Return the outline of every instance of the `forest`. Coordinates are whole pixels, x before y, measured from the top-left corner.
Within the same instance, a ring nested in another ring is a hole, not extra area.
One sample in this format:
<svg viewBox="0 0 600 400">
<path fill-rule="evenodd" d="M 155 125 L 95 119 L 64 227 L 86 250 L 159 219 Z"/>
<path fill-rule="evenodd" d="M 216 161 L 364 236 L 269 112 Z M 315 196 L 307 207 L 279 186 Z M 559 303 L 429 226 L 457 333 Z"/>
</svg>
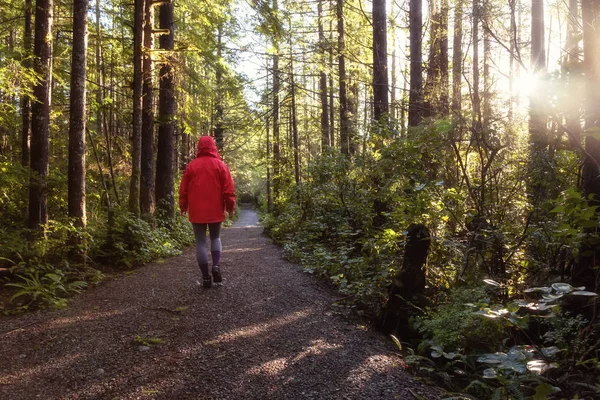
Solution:
<svg viewBox="0 0 600 400">
<path fill-rule="evenodd" d="M 65 308 L 71 296 L 100 284 L 106 274 L 176 255 L 194 242 L 192 228 L 176 208 L 179 182 L 201 136 L 211 135 L 233 175 L 239 202 L 252 203 L 259 210 L 265 233 L 283 248 L 286 258 L 336 288 L 344 297 L 340 305 L 365 318 L 395 341 L 408 368 L 458 399 L 591 399 L 600 397 L 600 325 L 599 312 L 600 201 L 600 2 L 593 0 L 214 0 L 0 0 L 0 310 L 7 315 L 45 308 Z"/>
</svg>

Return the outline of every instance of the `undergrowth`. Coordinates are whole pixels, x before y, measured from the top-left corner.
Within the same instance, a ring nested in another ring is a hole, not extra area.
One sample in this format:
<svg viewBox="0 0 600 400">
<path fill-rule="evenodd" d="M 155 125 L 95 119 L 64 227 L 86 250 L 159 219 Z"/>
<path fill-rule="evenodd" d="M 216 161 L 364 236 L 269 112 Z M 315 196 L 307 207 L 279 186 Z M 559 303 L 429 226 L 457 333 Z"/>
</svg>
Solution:
<svg viewBox="0 0 600 400">
<path fill-rule="evenodd" d="M 444 388 L 448 399 L 591 399 L 600 397 L 600 344 L 597 320 L 585 312 L 597 294 L 561 282 L 576 258 L 583 237 L 582 230 L 599 224 L 594 210 L 565 176 L 557 177 L 549 191 L 556 197 L 537 205 L 536 215 L 532 213 L 524 184 L 526 172 L 511 151 L 504 152 L 487 168 L 492 175 L 496 197 L 483 204 L 477 202 L 477 190 L 488 189 L 485 182 L 459 183 L 441 167 L 456 162 L 456 151 L 445 144 L 452 127 L 447 121 L 438 121 L 399 138 L 396 132 L 375 132 L 365 145 L 375 150 L 350 157 L 331 151 L 314 158 L 298 186 L 292 183 L 275 191 L 274 208 L 270 214 L 264 210 L 261 217 L 266 233 L 282 246 L 285 258 L 303 265 L 305 271 L 328 281 L 345 295 L 344 302 L 375 321 L 386 303 L 390 286 L 402 267 L 407 227 L 414 222 L 426 225 L 431 233 L 425 292 L 429 305 L 417 311 L 410 321 L 410 328 L 419 337 L 410 341 L 395 337 L 409 367 L 430 382 Z M 556 155 L 557 168 L 576 169 L 576 159 L 565 152 Z M 521 144 L 510 143 L 514 150 Z"/>
</svg>

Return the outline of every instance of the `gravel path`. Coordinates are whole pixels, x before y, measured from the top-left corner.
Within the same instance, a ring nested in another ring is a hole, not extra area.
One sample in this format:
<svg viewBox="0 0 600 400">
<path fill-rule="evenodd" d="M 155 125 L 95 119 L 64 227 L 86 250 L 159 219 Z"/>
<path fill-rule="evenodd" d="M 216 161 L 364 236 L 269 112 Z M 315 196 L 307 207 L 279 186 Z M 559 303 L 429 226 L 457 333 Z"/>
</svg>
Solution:
<svg viewBox="0 0 600 400">
<path fill-rule="evenodd" d="M 382 336 L 340 315 L 333 304 L 340 297 L 295 265 L 282 261 L 280 249 L 263 236 L 254 210 L 242 210 L 240 218 L 233 227 L 224 230 L 222 237 L 224 248 L 222 267 L 225 285 L 205 290 L 196 284 L 199 274 L 191 248 L 184 255 L 145 266 L 131 274 L 124 274 L 74 298 L 66 310 L 50 310 L 14 317 L 0 317 L 0 399 L 338 399 L 436 399 L 434 391 L 416 381 L 402 369 L 400 359 L 391 343 Z M 160 339 L 161 343 L 143 345 L 135 338 Z"/>
</svg>

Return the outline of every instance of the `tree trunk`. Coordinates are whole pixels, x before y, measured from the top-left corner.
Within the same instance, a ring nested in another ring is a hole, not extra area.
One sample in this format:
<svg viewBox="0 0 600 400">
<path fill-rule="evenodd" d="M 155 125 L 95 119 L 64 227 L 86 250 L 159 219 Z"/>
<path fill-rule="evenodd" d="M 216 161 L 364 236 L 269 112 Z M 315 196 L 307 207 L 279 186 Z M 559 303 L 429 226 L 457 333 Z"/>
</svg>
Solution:
<svg viewBox="0 0 600 400">
<path fill-rule="evenodd" d="M 509 48 L 510 52 L 509 69 L 509 97 L 508 116 L 509 124 L 512 124 L 514 117 L 515 92 L 514 88 L 515 74 L 515 67 L 517 47 L 518 44 L 516 38 L 517 38 L 516 9 L 516 0 L 509 0 L 510 14 L 510 43 Z"/>
<path fill-rule="evenodd" d="M 463 0 L 455 0 L 454 25 L 453 53 L 452 62 L 453 81 L 452 88 L 452 110 L 454 114 L 454 117 L 458 117 L 459 122 L 461 120 L 460 116 L 462 107 L 462 97 L 461 93 L 462 79 L 462 62 L 463 54 L 462 50 L 463 28 Z"/>
<path fill-rule="evenodd" d="M 333 75 L 332 71 L 334 71 L 334 59 L 333 52 L 334 54 L 333 41 L 333 18 L 330 19 L 329 28 L 330 33 L 329 38 L 329 107 L 329 120 L 330 138 L 329 142 L 331 147 L 335 147 L 335 118 L 334 95 L 334 82 Z M 329 0 L 330 11 L 330 15 L 333 15 L 333 0 Z M 336 5 L 337 8 L 337 2 Z"/>
<path fill-rule="evenodd" d="M 480 80 L 479 71 L 479 31 L 480 11 L 479 0 L 473 0 L 472 25 L 473 56 L 473 76 L 472 99 L 472 123 L 475 134 L 479 134 L 481 127 L 481 103 L 479 91 L 479 78 Z"/>
<path fill-rule="evenodd" d="M 47 201 L 47 179 L 49 168 L 48 164 L 49 156 L 48 152 L 51 94 L 51 76 L 53 5 L 53 0 L 36 0 L 34 52 L 35 57 L 34 70 L 40 79 L 34 87 L 34 96 L 36 101 L 32 105 L 31 157 L 30 163 L 32 172 L 29 189 L 29 212 L 28 225 L 30 229 L 38 230 L 41 224 L 45 224 L 48 220 Z"/>
<path fill-rule="evenodd" d="M 389 113 L 388 91 L 389 89 L 388 78 L 387 55 L 387 25 L 386 0 L 373 0 L 373 71 L 374 114 L 374 119 L 379 122 L 382 116 Z"/>
<path fill-rule="evenodd" d="M 86 224 L 86 212 L 85 179 L 86 174 L 85 155 L 86 145 L 85 140 L 86 118 L 86 77 L 88 34 L 88 16 L 87 16 L 89 0 L 73 0 L 73 36 L 72 55 L 70 105 L 68 180 L 68 214 L 70 218 L 74 218 L 76 227 L 83 228 Z"/>
<path fill-rule="evenodd" d="M 323 151 L 330 146 L 329 117 L 327 89 L 327 76 L 324 70 L 320 71 L 319 87 L 321 110 L 321 146 Z M 325 39 L 322 20 L 322 6 L 323 0 L 318 0 L 318 28 L 320 52 L 322 59 L 323 68 L 325 64 L 326 49 L 325 48 Z"/>
<path fill-rule="evenodd" d="M 434 116 L 437 117 L 439 109 L 439 100 L 440 56 L 440 14 L 437 7 L 439 0 L 430 0 L 429 5 L 430 34 L 429 43 L 429 55 L 427 65 L 426 79 L 424 85 L 424 106 L 423 116 L 426 118 Z"/>
<path fill-rule="evenodd" d="M 442 116 L 447 116 L 449 111 L 449 102 L 448 98 L 449 84 L 449 68 L 448 35 L 448 19 L 449 11 L 448 0 L 441 0 L 440 21 L 440 27 L 439 31 L 440 37 L 440 59 L 439 63 L 440 71 L 440 99 L 439 110 Z"/>
<path fill-rule="evenodd" d="M 134 0 L 134 44 L 133 67 L 133 116 L 131 162 L 132 173 L 131 171 L 129 202 L 129 211 L 135 215 L 140 215 L 140 187 L 141 173 L 142 117 L 143 65 L 142 53 L 143 39 L 144 7 L 144 0 Z"/>
<path fill-rule="evenodd" d="M 31 125 L 31 98 L 27 95 L 23 95 L 21 99 L 22 125 L 21 138 L 21 164 L 25 167 L 29 167 L 30 157 L 30 147 Z M 24 38 L 24 49 L 25 59 L 23 63 L 23 67 L 30 68 L 31 66 L 31 61 L 30 61 L 32 42 L 32 0 L 25 0 L 25 18 L 23 38 Z"/>
<path fill-rule="evenodd" d="M 280 107 L 279 100 L 280 82 L 279 59 L 279 47 L 278 38 L 274 36 L 273 41 L 274 50 L 273 59 L 273 176 L 273 194 L 276 201 L 280 193 L 281 172 L 280 135 Z M 277 0 L 273 0 L 273 10 L 276 14 L 278 11 L 278 4 Z"/>
<path fill-rule="evenodd" d="M 549 176 L 545 173 L 547 164 L 546 160 L 547 156 L 546 151 L 548 144 L 546 129 L 546 118 L 544 114 L 544 102 L 542 88 L 540 84 L 529 96 L 529 129 L 531 149 L 530 164 L 530 177 L 529 194 L 532 201 L 544 201 L 547 193 L 548 181 Z M 543 0 L 532 0 L 531 13 L 532 20 L 531 27 L 531 65 L 532 73 L 539 79 L 545 71 L 546 66 L 545 55 L 544 26 L 544 19 Z"/>
<path fill-rule="evenodd" d="M 142 134 L 141 167 L 140 208 L 142 214 L 152 215 L 154 213 L 155 205 L 154 193 L 155 189 L 154 168 L 154 104 L 153 81 L 153 71 L 152 52 L 154 45 L 153 34 L 154 8 L 152 5 L 152 0 L 145 0 L 144 44 L 143 61 L 143 91 L 142 114 Z"/>
<path fill-rule="evenodd" d="M 482 20 L 487 28 L 484 30 L 483 39 L 484 56 L 483 69 L 483 106 L 482 123 L 486 128 L 490 126 L 490 120 L 492 111 L 491 94 L 491 78 L 490 73 L 491 51 L 491 39 L 489 31 L 490 27 L 490 19 L 489 15 L 490 11 L 490 0 L 483 0 L 483 4 L 481 16 Z"/>
<path fill-rule="evenodd" d="M 421 122 L 423 113 L 423 88 L 422 65 L 422 0 L 410 0 L 410 15 L 409 19 L 410 41 L 410 86 L 408 126 L 417 126 Z"/>
<path fill-rule="evenodd" d="M 296 91 L 294 75 L 293 62 L 293 53 L 292 49 L 291 34 L 290 36 L 290 74 L 291 96 L 291 119 L 292 135 L 292 139 L 294 158 L 294 174 L 296 185 L 300 184 L 300 174 L 299 151 L 299 142 L 298 123 L 297 118 L 296 95 Z"/>
<path fill-rule="evenodd" d="M 404 341 L 413 337 L 415 333 L 411 331 L 409 320 L 412 316 L 423 313 L 419 307 L 425 307 L 426 299 L 424 293 L 426 280 L 425 267 L 431 240 L 431 236 L 428 228 L 421 224 L 411 224 L 407 230 L 407 237 L 404 254 L 403 263 L 391 286 L 387 302 L 378 321 L 378 326 L 383 332 L 398 335 Z"/>
<path fill-rule="evenodd" d="M 169 217 L 174 216 L 174 118 L 176 105 L 174 95 L 173 59 L 170 54 L 160 68 L 159 117 L 160 122 L 158 134 L 158 143 L 156 177 L 156 198 L 157 208 L 162 210 Z M 170 53 L 174 48 L 174 8 L 173 1 L 160 5 L 160 29 L 168 29 L 169 33 L 161 36 L 159 41 L 161 49 Z"/>
<path fill-rule="evenodd" d="M 216 95 L 215 116 L 215 125 L 213 133 L 218 150 L 222 153 L 224 140 L 224 133 L 223 118 L 224 112 L 223 97 L 224 99 L 222 81 L 223 77 L 222 60 L 222 53 L 223 49 L 222 40 L 222 26 L 219 25 L 217 35 L 217 58 L 215 74 Z"/>
<path fill-rule="evenodd" d="M 600 5 L 596 0 L 582 0 L 583 29 L 584 69 L 586 78 L 585 85 L 585 130 L 592 130 L 600 128 L 600 93 L 598 89 L 600 83 Z M 596 227 L 586 231 L 586 237 L 582 244 L 580 251 L 580 260 L 575 266 L 573 272 L 573 285 L 583 285 L 589 290 L 597 292 L 600 288 L 597 268 L 600 263 L 600 251 L 597 243 L 598 233 Z M 593 196 L 590 205 L 598 207 L 600 203 L 600 142 L 592 135 L 587 135 L 585 139 L 586 154 L 583 165 L 582 180 L 583 191 L 586 197 Z"/>
<path fill-rule="evenodd" d="M 359 85 L 358 80 L 355 76 L 349 85 L 349 89 L 348 106 L 351 117 L 349 141 L 349 150 L 351 154 L 356 154 L 359 150 L 358 128 L 359 118 L 358 112 L 359 108 Z"/>
<path fill-rule="evenodd" d="M 568 56 L 566 65 L 569 72 L 568 87 L 569 96 L 567 105 L 569 108 L 566 119 L 566 125 L 569 130 L 576 138 L 570 136 L 570 140 L 574 142 L 574 147 L 579 144 L 579 133 L 581 129 L 579 112 L 580 104 L 577 100 L 579 97 L 577 94 L 579 88 L 576 77 L 576 70 L 579 63 L 579 19 L 578 0 L 569 0 L 569 11 L 567 32 L 566 47 Z"/>
<path fill-rule="evenodd" d="M 347 82 L 345 62 L 345 45 L 343 0 L 337 0 L 337 5 L 336 9 L 337 17 L 338 45 L 338 57 L 339 79 L 339 91 L 340 113 L 340 149 L 342 154 L 349 156 L 349 121 L 348 112 L 347 89 Z"/>
<path fill-rule="evenodd" d="M 390 13 L 391 15 L 390 26 L 392 38 L 392 51 L 391 55 L 392 59 L 391 67 L 391 71 L 390 78 L 391 76 L 390 101 L 390 117 L 394 120 L 396 120 L 398 116 L 397 86 L 397 62 L 398 64 L 397 55 L 396 13 L 394 6 L 396 2 L 392 2 L 390 6 Z"/>
<path fill-rule="evenodd" d="M 271 167 L 271 157 L 270 128 L 270 124 L 269 115 L 270 114 L 266 113 L 265 121 L 266 137 L 266 157 L 267 179 L 266 185 L 267 187 L 267 212 L 272 212 L 273 208 L 272 184 Z M 266 92 L 269 93 L 269 71 L 267 67 L 266 86 Z M 268 65 L 268 58 L 267 63 Z M 268 101 L 267 106 L 268 108 Z"/>
</svg>

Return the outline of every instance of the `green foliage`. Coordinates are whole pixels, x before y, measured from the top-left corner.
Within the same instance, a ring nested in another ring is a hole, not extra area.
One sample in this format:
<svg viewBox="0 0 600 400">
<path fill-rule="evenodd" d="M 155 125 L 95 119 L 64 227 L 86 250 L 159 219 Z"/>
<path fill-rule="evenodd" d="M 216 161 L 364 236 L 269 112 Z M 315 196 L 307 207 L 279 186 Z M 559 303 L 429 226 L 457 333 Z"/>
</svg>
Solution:
<svg viewBox="0 0 600 400">
<path fill-rule="evenodd" d="M 25 213 L 27 209 L 27 200 L 29 179 L 29 175 L 27 170 L 17 163 L 13 163 L 0 157 L 0 232 L 13 231 L 21 226 L 24 222 Z M 7 239 L 11 239 L 9 237 L 14 235 L 7 235 Z"/>
<path fill-rule="evenodd" d="M 114 224 L 107 228 L 100 248 L 97 249 L 99 257 L 106 262 L 110 262 L 116 266 L 122 266 L 128 268 L 132 268 L 156 259 L 179 255 L 182 248 L 193 243 L 193 232 L 191 226 L 184 217 L 179 216 L 172 219 L 158 216 L 156 221 L 158 226 L 153 229 L 151 223 L 126 212 L 116 214 Z"/>
<path fill-rule="evenodd" d="M 6 286 L 18 289 L 9 300 L 12 302 L 17 299 L 22 301 L 18 306 L 18 310 L 25 310 L 33 306 L 52 306 L 58 308 L 64 308 L 67 304 L 65 297 L 79 292 L 87 286 L 86 282 L 77 280 L 73 280 L 73 276 L 77 274 L 69 268 L 57 268 L 48 264 L 40 264 L 36 265 L 21 263 L 12 268 L 18 280 L 14 282 L 7 283 Z"/>
<path fill-rule="evenodd" d="M 426 312 L 415 320 L 414 326 L 423 336 L 427 345 L 438 346 L 443 349 L 468 353 L 486 351 L 494 351 L 500 347 L 506 334 L 505 328 L 490 321 L 483 320 L 473 312 L 473 306 L 482 306 L 490 302 L 490 295 L 482 288 L 458 288 L 451 291 L 446 302 Z"/>
</svg>

